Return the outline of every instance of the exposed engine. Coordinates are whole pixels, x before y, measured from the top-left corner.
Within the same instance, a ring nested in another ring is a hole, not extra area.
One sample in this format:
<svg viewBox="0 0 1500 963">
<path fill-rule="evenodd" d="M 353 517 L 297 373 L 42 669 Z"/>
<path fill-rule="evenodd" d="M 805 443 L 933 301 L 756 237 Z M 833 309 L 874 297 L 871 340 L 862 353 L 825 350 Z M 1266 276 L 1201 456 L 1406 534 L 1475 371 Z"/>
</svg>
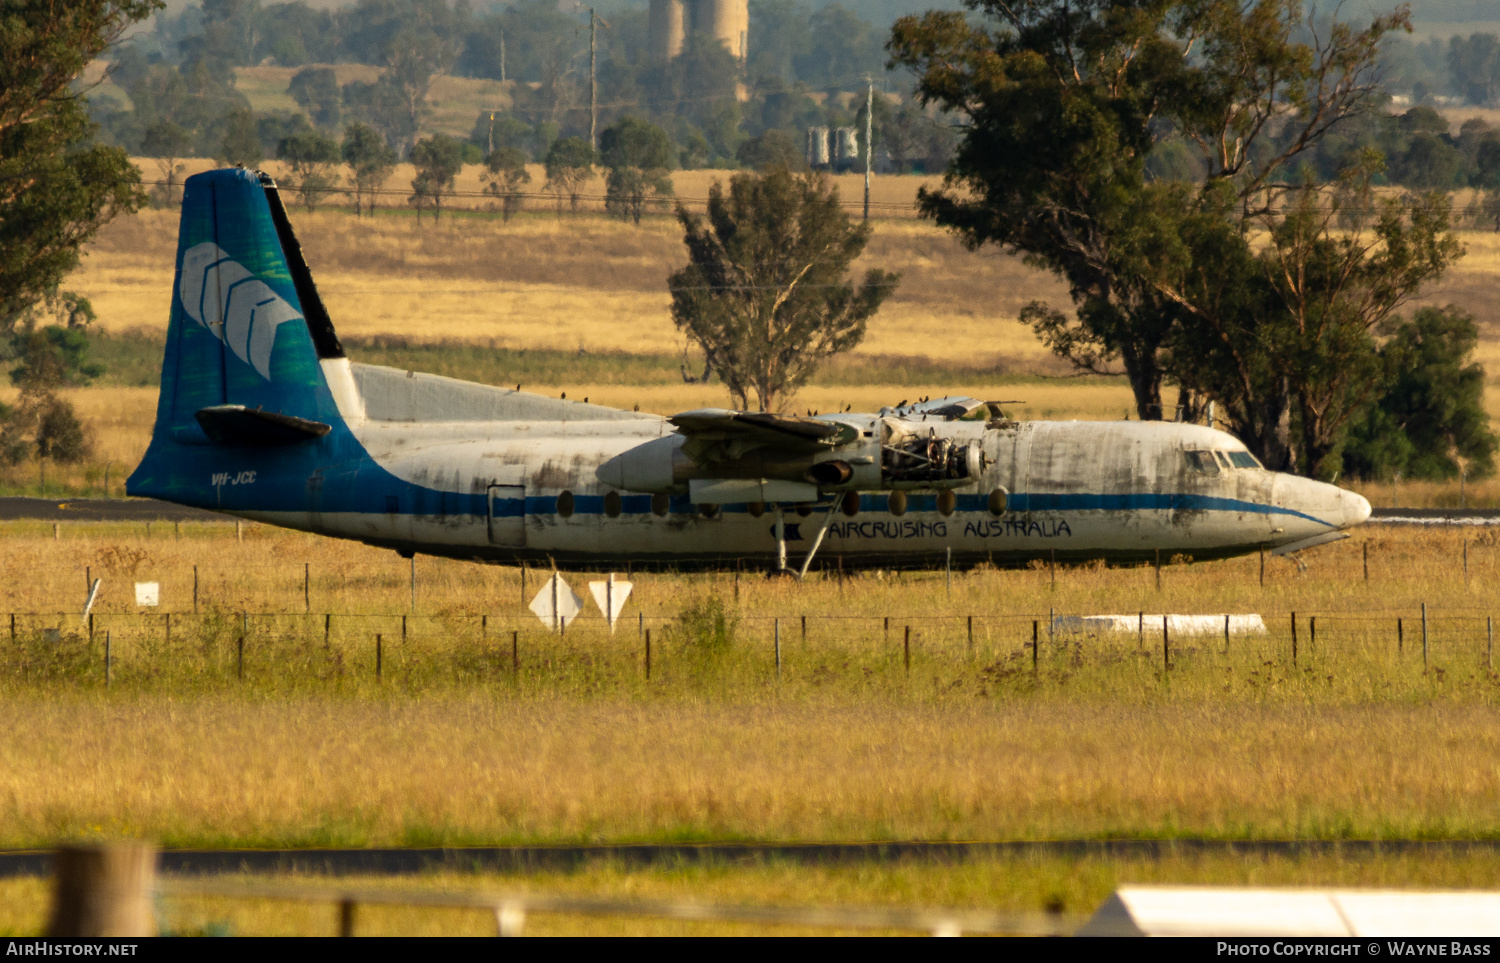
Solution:
<svg viewBox="0 0 1500 963">
<path fill-rule="evenodd" d="M 883 480 L 900 485 L 945 484 L 977 477 L 983 470 L 982 448 L 977 444 L 959 445 L 949 438 L 939 436 L 930 429 L 926 437 L 911 435 L 901 438 L 893 438 L 883 446 L 882 463 Z"/>
</svg>

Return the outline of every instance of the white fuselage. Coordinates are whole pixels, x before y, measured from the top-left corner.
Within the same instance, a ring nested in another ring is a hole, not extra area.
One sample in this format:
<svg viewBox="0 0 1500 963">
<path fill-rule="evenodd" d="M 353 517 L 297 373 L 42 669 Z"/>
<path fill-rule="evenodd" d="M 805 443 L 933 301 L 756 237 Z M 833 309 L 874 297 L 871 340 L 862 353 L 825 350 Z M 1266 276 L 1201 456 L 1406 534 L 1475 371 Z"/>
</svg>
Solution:
<svg viewBox="0 0 1500 963">
<path fill-rule="evenodd" d="M 773 504 L 694 505 L 688 496 L 632 491 L 608 483 L 604 464 L 651 441 L 682 438 L 659 417 L 361 365 L 329 374 L 341 411 L 370 459 L 389 475 L 434 494 L 422 508 L 376 513 L 340 511 L 335 504 L 308 511 L 238 512 L 264 521 L 412 552 L 496 561 L 549 560 L 558 565 L 694 566 L 774 561 L 778 554 Z M 948 422 L 946 434 L 983 445 L 985 466 L 978 480 L 958 488 L 949 505 L 918 488 L 893 501 L 890 491 L 832 492 L 811 503 L 783 506 L 786 548 L 794 564 L 824 530 L 820 559 L 848 566 L 926 564 L 951 557 L 955 564 L 1023 564 L 1032 558 L 1138 560 L 1162 556 L 1221 557 L 1330 537 L 1368 517 L 1369 504 L 1355 493 L 1255 466 L 1233 436 L 1200 426 L 1145 422 Z M 863 429 L 879 464 L 879 416 L 833 416 Z M 927 430 L 920 421 L 897 428 Z"/>
</svg>

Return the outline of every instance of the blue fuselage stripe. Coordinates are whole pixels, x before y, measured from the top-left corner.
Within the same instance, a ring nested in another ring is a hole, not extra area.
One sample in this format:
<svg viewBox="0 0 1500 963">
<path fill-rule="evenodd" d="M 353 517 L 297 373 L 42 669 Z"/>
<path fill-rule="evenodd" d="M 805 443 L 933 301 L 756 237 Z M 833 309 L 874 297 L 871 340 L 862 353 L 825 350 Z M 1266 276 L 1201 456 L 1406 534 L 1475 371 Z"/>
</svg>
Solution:
<svg viewBox="0 0 1500 963">
<path fill-rule="evenodd" d="M 1006 513 L 1047 512 L 1211 511 L 1244 514 L 1285 515 L 1333 527 L 1332 523 L 1290 508 L 1230 498 L 1189 493 L 1108 494 L 1086 493 L 1055 494 L 1043 493 L 1015 493 L 1008 496 Z M 495 498 L 492 513 L 498 517 L 557 514 L 558 496 L 529 496 L 522 498 Z M 644 515 L 652 512 L 652 496 L 626 494 L 621 497 L 621 515 Z M 599 495 L 574 495 L 574 515 L 605 515 L 604 497 Z M 989 513 L 988 495 L 958 495 L 955 511 L 962 513 Z M 909 494 L 907 501 L 907 512 L 937 512 L 937 497 L 931 494 Z M 860 495 L 860 512 L 889 512 L 887 495 Z M 668 511 L 672 513 L 689 513 L 695 510 L 688 496 L 677 495 L 670 497 Z M 719 506 L 721 511 L 731 514 L 747 513 L 750 507 L 745 502 Z M 469 498 L 472 514 L 484 515 L 488 509 L 483 497 Z"/>
</svg>

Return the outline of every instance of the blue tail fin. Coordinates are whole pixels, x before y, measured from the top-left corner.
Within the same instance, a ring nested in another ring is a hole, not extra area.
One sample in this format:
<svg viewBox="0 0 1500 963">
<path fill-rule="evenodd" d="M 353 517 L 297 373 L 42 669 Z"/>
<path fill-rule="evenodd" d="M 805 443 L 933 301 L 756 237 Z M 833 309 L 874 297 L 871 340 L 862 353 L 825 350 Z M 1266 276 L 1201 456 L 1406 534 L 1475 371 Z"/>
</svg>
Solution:
<svg viewBox="0 0 1500 963">
<path fill-rule="evenodd" d="M 212 409 L 273 414 L 289 425 L 310 424 L 323 431 L 342 422 L 319 361 L 344 357 L 293 234 L 273 181 L 257 172 L 224 168 L 196 175 L 186 181 L 158 410 L 150 451 L 128 484 L 130 493 L 178 499 L 181 480 L 174 477 L 177 463 L 194 460 L 188 448 L 235 446 L 234 421 L 219 421 L 230 428 L 216 431 L 210 417 L 199 414 Z"/>
</svg>

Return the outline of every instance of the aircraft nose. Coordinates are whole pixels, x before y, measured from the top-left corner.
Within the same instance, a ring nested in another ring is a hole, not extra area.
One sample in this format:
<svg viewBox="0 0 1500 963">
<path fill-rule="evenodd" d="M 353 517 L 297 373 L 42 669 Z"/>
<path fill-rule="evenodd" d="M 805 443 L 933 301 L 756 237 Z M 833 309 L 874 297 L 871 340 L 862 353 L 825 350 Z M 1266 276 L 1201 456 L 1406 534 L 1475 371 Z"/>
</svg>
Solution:
<svg viewBox="0 0 1500 963">
<path fill-rule="evenodd" d="M 1370 503 L 1364 496 L 1345 490 L 1341 490 L 1341 517 L 1340 528 L 1349 528 L 1362 524 L 1370 517 L 1371 511 Z"/>
</svg>

